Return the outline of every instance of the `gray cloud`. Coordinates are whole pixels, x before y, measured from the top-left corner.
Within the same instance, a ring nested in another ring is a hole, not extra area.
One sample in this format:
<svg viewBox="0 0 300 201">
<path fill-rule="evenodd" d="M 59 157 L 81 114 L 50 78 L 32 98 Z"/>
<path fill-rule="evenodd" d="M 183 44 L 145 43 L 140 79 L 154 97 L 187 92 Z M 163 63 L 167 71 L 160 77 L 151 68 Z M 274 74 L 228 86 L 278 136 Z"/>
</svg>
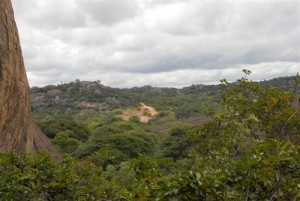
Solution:
<svg viewBox="0 0 300 201">
<path fill-rule="evenodd" d="M 29 79 L 31 85 L 42 85 L 74 80 L 78 78 L 85 80 L 100 79 L 113 86 L 124 87 L 147 84 L 173 86 L 182 86 L 196 82 L 212 83 L 226 76 L 230 78 L 235 78 L 241 68 L 248 66 L 261 75 L 261 79 L 294 74 L 300 71 L 300 4 L 299 0 L 226 0 L 222 1 L 212 0 L 113 0 L 12 0 L 19 29 L 25 61 Z"/>
<path fill-rule="evenodd" d="M 76 3 L 72 0 L 64 0 L 64 3 L 60 0 L 50 0 L 48 1 L 44 0 L 40 1 L 32 0 L 27 1 L 17 0 L 13 0 L 15 12 L 17 16 L 21 16 L 18 19 L 24 23 L 29 24 L 27 25 L 33 26 L 37 29 L 46 29 L 45 31 L 53 29 L 66 28 L 79 27 L 84 26 L 86 21 L 85 17 L 85 13 L 83 13 Z"/>
<path fill-rule="evenodd" d="M 89 16 L 95 21 L 105 25 L 110 25 L 124 21 L 133 17 L 137 14 L 138 8 L 138 7 L 135 2 L 136 1 L 126 0 L 88 0 L 82 1 L 84 0 L 78 0 L 78 6 Z"/>
</svg>

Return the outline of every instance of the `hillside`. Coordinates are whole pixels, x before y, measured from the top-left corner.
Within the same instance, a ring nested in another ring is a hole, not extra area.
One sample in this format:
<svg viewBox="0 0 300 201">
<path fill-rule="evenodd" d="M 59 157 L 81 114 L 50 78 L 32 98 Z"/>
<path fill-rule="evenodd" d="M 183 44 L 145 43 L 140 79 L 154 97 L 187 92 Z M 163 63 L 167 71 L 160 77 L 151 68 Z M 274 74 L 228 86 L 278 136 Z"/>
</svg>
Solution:
<svg viewBox="0 0 300 201">
<path fill-rule="evenodd" d="M 127 109 L 123 111 L 120 112 L 122 113 L 118 116 L 122 119 L 126 121 L 128 121 L 132 119 L 133 118 L 138 118 L 136 119 L 143 123 L 147 123 L 154 117 L 159 114 L 155 108 L 144 104 L 145 103 L 140 103 L 140 106 L 137 108 L 132 108 L 132 107 Z"/>
<path fill-rule="evenodd" d="M 83 200 L 177 200 L 195 201 L 204 200 L 299 200 L 300 196 L 298 186 L 300 175 L 298 166 L 300 162 L 300 134 L 299 96 L 272 86 L 260 86 L 269 82 L 255 83 L 244 77 L 235 83 L 216 86 L 208 86 L 196 85 L 182 89 L 145 87 L 128 89 L 116 89 L 101 85 L 99 82 L 77 82 L 32 89 L 32 97 L 36 98 L 32 105 L 34 120 L 65 157 L 64 162 L 54 165 L 46 154 L 35 156 L 24 154 L 17 157 L 13 153 L 9 155 L 0 155 L 0 199 L 11 200 L 17 195 L 22 195 L 22 200 Z M 284 83 L 292 78 L 280 78 L 275 83 Z M 142 120 L 147 117 L 147 121 Z"/>
<path fill-rule="evenodd" d="M 220 105 L 222 94 L 222 85 L 194 85 L 180 89 L 170 88 L 162 88 L 147 86 L 128 89 L 121 89 L 108 87 L 103 85 L 99 82 L 83 81 L 77 80 L 74 82 L 57 85 L 58 86 L 51 85 L 41 88 L 37 87 L 31 88 L 31 93 L 33 116 L 36 123 L 41 127 L 43 131 L 58 147 L 63 152 L 73 153 L 80 147 L 86 144 L 90 137 L 94 133 L 104 129 L 104 132 L 119 132 L 116 125 L 122 124 L 125 130 L 136 132 L 153 134 L 158 133 L 167 135 L 170 129 L 177 126 L 184 125 L 188 126 L 199 125 L 206 123 L 212 120 L 211 115 L 220 109 Z M 295 77 L 283 77 L 257 83 L 264 87 L 275 86 L 285 90 L 294 91 L 292 82 Z M 60 141 L 72 141 L 73 144 L 71 148 L 66 148 L 64 143 Z M 226 91 L 235 87 L 238 83 L 233 83 L 228 85 Z M 104 124 L 111 124 L 115 126 L 107 128 Z"/>
<path fill-rule="evenodd" d="M 35 115 L 48 112 L 63 115 L 73 116 L 77 114 L 87 114 L 91 112 L 96 112 L 100 113 L 111 112 L 118 109 L 124 110 L 130 107 L 138 108 L 141 103 L 148 104 L 162 112 L 170 112 L 175 114 L 176 118 L 180 119 L 198 116 L 204 114 L 210 109 L 216 109 L 222 89 L 222 85 L 206 85 L 198 84 L 180 89 L 172 88 L 161 88 L 148 86 L 125 89 L 112 88 L 95 81 L 78 81 L 57 85 L 51 85 L 44 87 L 35 87 L 31 88 L 31 103 Z M 261 82 L 258 84 L 264 87 L 273 86 L 288 91 L 293 92 L 294 88 L 292 82 L 296 77 L 283 77 Z M 228 88 L 234 87 L 237 84 L 231 83 Z"/>
</svg>

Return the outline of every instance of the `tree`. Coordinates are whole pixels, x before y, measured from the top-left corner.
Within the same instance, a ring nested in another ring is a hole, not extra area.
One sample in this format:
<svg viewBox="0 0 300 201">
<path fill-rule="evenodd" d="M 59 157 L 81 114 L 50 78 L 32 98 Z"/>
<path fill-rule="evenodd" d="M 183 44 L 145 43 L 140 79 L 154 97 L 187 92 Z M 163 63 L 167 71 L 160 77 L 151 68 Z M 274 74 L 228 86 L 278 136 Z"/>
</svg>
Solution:
<svg viewBox="0 0 300 201">
<path fill-rule="evenodd" d="M 163 141 L 162 146 L 163 156 L 166 157 L 170 157 L 174 159 L 175 160 L 186 157 L 189 146 L 189 144 L 186 138 L 186 135 L 188 131 L 189 127 L 183 126 L 179 126 L 172 128 L 168 137 Z"/>
</svg>

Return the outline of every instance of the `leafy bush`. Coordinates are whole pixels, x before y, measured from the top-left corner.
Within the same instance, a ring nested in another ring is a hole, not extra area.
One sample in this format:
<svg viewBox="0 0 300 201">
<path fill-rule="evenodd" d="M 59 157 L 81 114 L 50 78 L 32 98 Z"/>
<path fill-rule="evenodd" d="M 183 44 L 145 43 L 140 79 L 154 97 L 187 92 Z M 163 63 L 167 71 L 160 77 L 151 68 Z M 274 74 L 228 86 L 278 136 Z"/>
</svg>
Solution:
<svg viewBox="0 0 300 201">
<path fill-rule="evenodd" d="M 162 152 L 164 157 L 170 157 L 176 160 L 187 156 L 187 152 L 189 147 L 189 144 L 186 137 L 187 133 L 189 128 L 185 126 L 181 126 L 180 128 L 179 126 L 177 127 L 172 128 L 169 134 L 164 140 L 162 146 Z"/>
<path fill-rule="evenodd" d="M 54 138 L 59 132 L 68 132 L 68 137 L 73 138 L 83 142 L 87 141 L 88 138 L 90 133 L 88 129 L 83 124 L 76 121 L 70 118 L 61 118 L 63 119 L 51 120 L 50 120 L 39 122 L 39 125 L 44 133 L 50 138 Z"/>
</svg>

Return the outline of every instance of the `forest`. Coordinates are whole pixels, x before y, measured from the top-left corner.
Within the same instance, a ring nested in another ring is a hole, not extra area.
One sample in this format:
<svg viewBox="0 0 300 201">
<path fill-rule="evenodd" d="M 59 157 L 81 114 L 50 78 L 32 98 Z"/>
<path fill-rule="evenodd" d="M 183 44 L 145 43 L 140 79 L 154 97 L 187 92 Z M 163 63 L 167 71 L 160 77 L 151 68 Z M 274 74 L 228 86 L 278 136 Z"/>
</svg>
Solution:
<svg viewBox="0 0 300 201">
<path fill-rule="evenodd" d="M 250 79 L 252 73 L 248 70 L 243 70 L 244 76 L 232 84 L 223 79 L 219 85 L 194 85 L 180 89 L 170 88 L 158 88 L 149 86 L 120 89 L 103 86 L 100 81 L 88 82 L 77 80 L 73 82 L 43 87 L 32 87 L 31 92 L 33 119 L 64 157 L 61 161 L 54 161 L 47 152 L 36 155 L 25 153 L 21 155 L 14 153 L 0 155 L 0 200 L 7 200 L 161 200 L 171 201 L 228 200 L 288 200 L 295 201 L 300 199 L 300 130 L 299 97 L 300 76 L 279 78 L 268 81 L 255 82 Z M 154 115 L 150 110 L 155 111 Z"/>
</svg>

